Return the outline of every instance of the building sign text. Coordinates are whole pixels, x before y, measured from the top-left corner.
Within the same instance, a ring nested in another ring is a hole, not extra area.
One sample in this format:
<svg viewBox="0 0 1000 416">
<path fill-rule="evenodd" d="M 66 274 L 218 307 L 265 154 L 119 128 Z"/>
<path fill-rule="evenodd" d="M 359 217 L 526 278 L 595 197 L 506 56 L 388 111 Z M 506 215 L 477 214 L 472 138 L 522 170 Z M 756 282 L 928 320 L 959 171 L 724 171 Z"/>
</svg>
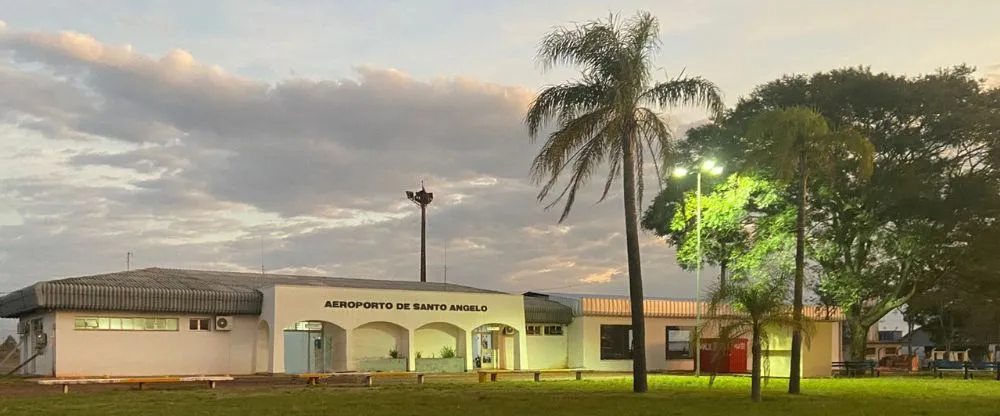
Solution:
<svg viewBox="0 0 1000 416">
<path fill-rule="evenodd" d="M 457 304 L 416 303 L 371 302 L 359 301 L 333 301 L 329 300 L 325 302 L 324 307 L 329 308 L 355 309 L 376 310 L 405 310 L 428 311 L 446 311 L 469 312 L 486 312 L 489 308 L 485 305 Z"/>
</svg>

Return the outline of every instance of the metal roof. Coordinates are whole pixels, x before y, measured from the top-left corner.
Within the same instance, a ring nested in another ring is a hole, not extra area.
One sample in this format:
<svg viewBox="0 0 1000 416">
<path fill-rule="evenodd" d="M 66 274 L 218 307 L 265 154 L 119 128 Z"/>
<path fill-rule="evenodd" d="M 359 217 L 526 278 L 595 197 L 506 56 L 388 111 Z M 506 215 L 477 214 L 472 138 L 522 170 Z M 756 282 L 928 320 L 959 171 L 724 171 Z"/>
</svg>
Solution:
<svg viewBox="0 0 1000 416">
<path fill-rule="evenodd" d="M 573 314 L 572 308 L 561 303 L 553 301 L 540 297 L 524 295 L 524 306 L 526 323 L 547 323 L 568 325 L 572 322 Z"/>
<path fill-rule="evenodd" d="M 631 316 L 631 303 L 628 296 L 580 294 L 549 293 L 527 292 L 525 297 L 538 297 L 570 307 L 574 316 L 589 316 L 626 317 Z M 696 302 L 694 299 L 645 297 L 643 303 L 646 318 L 696 318 L 698 306 L 705 317 L 709 313 L 707 301 Z M 807 318 L 823 321 L 841 321 L 845 319 L 842 311 L 838 308 L 828 308 L 816 305 L 804 305 L 803 312 Z M 738 314 L 727 307 L 723 307 L 720 312 Z"/>
<path fill-rule="evenodd" d="M 340 278 L 327 277 L 151 268 L 41 282 L 0 297 L 0 318 L 14 318 L 37 310 L 52 309 L 223 314 L 260 314 L 263 296 L 259 289 L 280 285 L 392 290 L 485 293 L 499 294 L 500 292 L 444 283 Z"/>
</svg>

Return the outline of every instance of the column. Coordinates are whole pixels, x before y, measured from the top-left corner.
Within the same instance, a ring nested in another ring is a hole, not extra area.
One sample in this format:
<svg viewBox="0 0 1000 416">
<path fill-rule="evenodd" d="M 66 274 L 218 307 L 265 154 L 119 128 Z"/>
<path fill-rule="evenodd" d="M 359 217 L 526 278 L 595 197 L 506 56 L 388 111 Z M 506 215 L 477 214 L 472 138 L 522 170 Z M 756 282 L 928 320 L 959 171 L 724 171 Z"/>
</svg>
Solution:
<svg viewBox="0 0 1000 416">
<path fill-rule="evenodd" d="M 466 371 L 475 371 L 473 354 L 474 337 L 473 339 L 474 330 L 464 331 L 464 352 Z"/>
<path fill-rule="evenodd" d="M 273 321 L 269 323 L 272 329 L 272 333 L 269 364 L 269 372 L 272 374 L 279 374 L 285 372 L 284 363 L 284 327 L 277 325 L 277 322 Z"/>
<path fill-rule="evenodd" d="M 342 355 L 345 361 L 343 367 L 344 371 L 357 371 L 357 362 L 354 356 L 353 349 L 353 330 L 344 329 L 343 342 L 342 348 L 343 352 Z"/>
<path fill-rule="evenodd" d="M 406 329 L 407 342 L 406 349 L 407 367 L 407 371 L 416 371 L 416 352 L 414 336 L 414 330 Z"/>
<path fill-rule="evenodd" d="M 525 369 L 527 362 L 527 346 L 524 326 L 522 326 L 517 328 L 515 335 L 515 359 L 514 368 L 518 370 Z"/>
</svg>

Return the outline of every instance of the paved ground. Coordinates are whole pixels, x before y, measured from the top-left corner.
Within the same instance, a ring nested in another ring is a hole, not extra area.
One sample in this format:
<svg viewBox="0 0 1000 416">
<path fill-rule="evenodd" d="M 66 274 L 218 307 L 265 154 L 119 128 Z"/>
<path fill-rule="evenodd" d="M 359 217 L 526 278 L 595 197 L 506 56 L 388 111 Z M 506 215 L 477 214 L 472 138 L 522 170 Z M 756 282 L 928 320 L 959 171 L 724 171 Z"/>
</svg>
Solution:
<svg viewBox="0 0 1000 416">
<path fill-rule="evenodd" d="M 281 375 L 277 376 L 237 376 L 233 382 L 217 382 L 217 389 L 224 390 L 255 389 L 274 387 L 306 386 L 306 380 L 295 378 L 291 376 Z M 15 396 L 41 396 L 62 394 L 61 386 L 43 386 L 35 383 L 39 378 L 0 378 L 0 396 L 10 397 Z M 83 394 L 94 392 L 136 390 L 136 385 L 96 384 L 92 385 L 70 385 L 70 394 Z M 425 383 L 477 383 L 477 375 L 473 373 L 463 373 L 461 374 L 433 374 L 425 376 Z M 145 390 L 207 389 L 206 383 L 155 383 L 144 386 Z M 319 384 L 363 388 L 363 377 L 340 376 L 335 380 L 321 380 Z M 415 384 L 415 378 L 375 378 L 374 385 L 384 385 Z M 622 373 L 594 373 L 583 375 L 586 379 L 623 377 L 629 375 Z M 532 380 L 532 374 L 501 374 L 500 380 Z M 573 379 L 574 374 L 547 374 L 542 376 L 545 380 Z"/>
</svg>

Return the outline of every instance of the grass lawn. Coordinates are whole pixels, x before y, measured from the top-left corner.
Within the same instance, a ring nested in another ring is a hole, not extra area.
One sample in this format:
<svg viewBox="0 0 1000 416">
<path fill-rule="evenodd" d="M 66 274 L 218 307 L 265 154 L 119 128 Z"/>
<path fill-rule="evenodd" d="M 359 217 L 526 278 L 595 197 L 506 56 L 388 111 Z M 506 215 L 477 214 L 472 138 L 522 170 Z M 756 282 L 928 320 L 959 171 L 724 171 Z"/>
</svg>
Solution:
<svg viewBox="0 0 1000 416">
<path fill-rule="evenodd" d="M 803 384 L 804 395 L 791 397 L 783 393 L 787 383 L 773 380 L 765 389 L 763 403 L 749 402 L 749 378 L 720 378 L 713 389 L 707 389 L 707 378 L 675 376 L 650 376 L 650 393 L 640 395 L 630 394 L 631 378 L 622 378 L 576 381 L 546 381 L 541 383 L 510 381 L 482 384 L 451 384 L 431 382 L 423 386 L 407 385 L 370 388 L 296 387 L 209 390 L 202 388 L 170 390 L 83 392 L 67 395 L 3 398 L 3 386 L 0 386 L 0 415 L 215 415 L 319 415 L 324 414 L 365 415 L 502 415 L 535 414 L 548 416 L 563 415 L 727 415 L 939 415 L 943 414 L 1000 415 L 1000 381 L 904 378 L 807 380 Z"/>
</svg>

